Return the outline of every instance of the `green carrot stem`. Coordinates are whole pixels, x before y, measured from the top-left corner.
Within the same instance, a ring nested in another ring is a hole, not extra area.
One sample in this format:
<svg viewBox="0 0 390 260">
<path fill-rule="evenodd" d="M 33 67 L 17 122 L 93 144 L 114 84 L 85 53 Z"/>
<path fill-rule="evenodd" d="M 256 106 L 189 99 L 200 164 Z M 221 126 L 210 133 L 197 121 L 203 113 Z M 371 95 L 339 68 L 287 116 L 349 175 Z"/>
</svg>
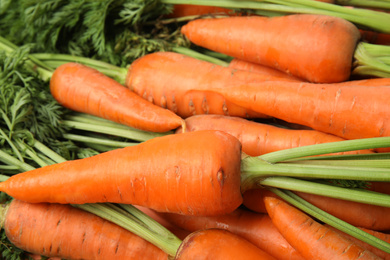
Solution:
<svg viewBox="0 0 390 260">
<path fill-rule="evenodd" d="M 87 136 L 83 135 L 69 134 L 63 134 L 63 137 L 69 140 L 86 143 L 92 143 L 96 144 L 103 145 L 114 148 L 119 148 L 136 145 L 140 143 L 136 142 L 124 142 L 107 139 L 100 138 Z"/>
<path fill-rule="evenodd" d="M 172 47 L 172 51 L 189 56 L 197 59 L 213 63 L 218 65 L 225 66 L 225 67 L 228 66 L 228 63 L 222 60 L 209 55 L 203 54 L 199 52 L 192 50 L 188 48 L 182 47 Z"/>
<path fill-rule="evenodd" d="M 61 156 L 42 143 L 37 140 L 34 140 L 33 146 L 42 153 L 51 159 L 55 162 L 57 163 L 64 162 L 67 160 Z"/>
<path fill-rule="evenodd" d="M 0 182 L 6 181 L 6 180 L 10 177 L 2 174 L 1 174 L 0 175 Z"/>
<path fill-rule="evenodd" d="M 314 159 L 310 160 L 304 160 L 290 161 L 287 163 L 291 164 L 295 164 L 316 165 L 336 166 L 349 167 L 356 167 L 361 168 L 359 167 L 378 168 L 390 168 L 390 160 L 373 159 L 369 160 L 327 160 L 323 159 L 317 160 Z"/>
<path fill-rule="evenodd" d="M 261 179 L 257 179 L 257 185 L 284 189 L 303 192 L 317 195 L 340 199 L 352 201 L 385 207 L 390 207 L 390 195 L 366 190 L 360 189 L 346 188 L 309 181 L 295 178 L 287 177 L 279 177 L 269 177 Z M 248 188 L 248 182 L 252 181 L 245 179 L 245 174 L 243 177 L 243 181 L 242 190 Z"/>
<path fill-rule="evenodd" d="M 382 77 L 390 77 L 390 64 L 385 62 L 390 55 L 390 46 L 384 46 L 360 42 L 357 46 L 354 56 L 355 60 L 353 66 L 352 74 L 357 75 L 364 75 Z"/>
<path fill-rule="evenodd" d="M 378 153 L 358 154 L 353 154 L 333 155 L 326 155 L 309 157 L 299 158 L 294 159 L 290 160 L 286 160 L 287 162 L 294 161 L 298 161 L 319 160 L 339 160 L 337 161 L 344 160 L 375 160 L 390 159 L 390 153 L 386 152 L 382 152 L 384 153 Z"/>
<path fill-rule="evenodd" d="M 388 253 L 390 253 L 390 244 L 360 229 L 353 226 L 346 222 L 341 220 L 309 203 L 297 195 L 290 191 L 273 188 L 268 188 L 273 192 L 280 197 L 286 201 L 310 215 L 319 220 L 330 225 L 343 232 L 353 236 L 358 239 L 371 245 Z"/>
<path fill-rule="evenodd" d="M 339 5 L 351 6 L 367 8 L 380 9 L 386 10 L 390 10 L 390 2 L 387 0 L 368 0 L 370 1 L 364 0 L 336 0 L 335 3 Z"/>
<path fill-rule="evenodd" d="M 368 149 L 383 148 L 390 147 L 390 137 L 376 137 L 372 138 L 368 138 L 352 140 L 346 140 L 337 142 L 318 144 L 294 148 L 273 152 L 259 156 L 261 159 L 270 163 L 274 163 L 283 161 L 288 160 L 296 159 L 301 157 L 318 155 L 350 151 Z"/>
<path fill-rule="evenodd" d="M 131 218 L 129 211 L 124 211 L 128 213 L 126 214 L 114 205 L 106 204 L 82 204 L 80 205 L 72 205 L 76 207 L 92 213 L 110 221 L 134 233 L 155 245 L 171 256 L 175 255 L 182 241 L 173 234 L 166 230 L 162 236 L 160 233 L 162 228 L 161 226 L 156 230 L 152 230 L 153 226 L 149 226 L 144 223 L 150 223 L 151 219 L 144 214 L 143 215 L 139 214 L 136 217 L 132 215 Z M 167 234 L 169 234 L 169 239 L 167 239 Z"/>
<path fill-rule="evenodd" d="M 0 161 L 9 165 L 12 165 L 17 167 L 22 171 L 27 171 L 35 169 L 34 167 L 24 162 L 19 160 L 0 149 Z"/>
<path fill-rule="evenodd" d="M 46 162 L 44 161 L 38 156 L 34 150 L 33 150 L 20 140 L 15 140 L 15 142 L 19 147 L 19 149 L 25 153 L 34 161 L 41 167 L 46 166 Z"/>
</svg>

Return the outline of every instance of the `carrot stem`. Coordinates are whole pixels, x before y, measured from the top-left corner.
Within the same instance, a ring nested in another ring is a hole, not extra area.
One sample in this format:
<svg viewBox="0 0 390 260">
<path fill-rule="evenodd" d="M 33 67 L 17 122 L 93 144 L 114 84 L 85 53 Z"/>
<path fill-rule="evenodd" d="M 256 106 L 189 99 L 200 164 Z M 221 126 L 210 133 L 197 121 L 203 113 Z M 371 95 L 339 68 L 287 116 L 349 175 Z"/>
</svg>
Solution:
<svg viewBox="0 0 390 260">
<path fill-rule="evenodd" d="M 17 167 L 22 171 L 27 171 L 35 169 L 35 168 L 28 164 L 24 162 L 19 160 L 0 149 L 0 161 L 1 161 L 9 165 L 12 165 Z"/>
<path fill-rule="evenodd" d="M 189 56 L 200 60 L 206 61 L 219 65 L 227 67 L 229 64 L 229 63 L 217 58 L 215 58 L 209 55 L 203 54 L 199 52 L 192 50 L 188 48 L 182 47 L 172 47 L 172 51 Z"/>
<path fill-rule="evenodd" d="M 369 0 L 371 1 L 363 0 L 336 0 L 335 3 L 340 5 L 351 6 L 362 7 L 367 8 L 371 8 L 389 10 L 390 8 L 390 2 L 385 0 L 386 1 L 378 0 Z"/>
<path fill-rule="evenodd" d="M 305 160 L 289 161 L 289 164 L 295 164 L 316 165 L 320 165 L 350 167 L 358 167 L 386 168 L 390 168 L 390 164 L 388 160 L 377 159 L 363 160 L 339 160 L 321 159 L 317 160 L 313 159 L 314 160 Z"/>
<path fill-rule="evenodd" d="M 390 77 L 390 62 L 388 61 L 389 55 L 383 56 L 387 54 L 385 53 L 390 53 L 390 46 L 384 46 L 366 43 L 361 41 L 357 46 L 354 56 L 355 60 L 353 65 L 354 69 L 352 70 L 352 74 L 357 75 L 365 75 L 381 77 Z"/>
<path fill-rule="evenodd" d="M 390 244 L 360 229 L 353 226 L 346 222 L 341 220 L 309 203 L 297 195 L 290 191 L 277 189 L 275 188 L 270 188 L 270 190 L 280 197 L 303 211 L 320 220 L 330 225 L 371 245 L 388 253 L 390 253 Z"/>
<path fill-rule="evenodd" d="M 257 184 L 269 187 L 273 187 L 290 190 L 303 192 L 313 194 L 335 198 L 363 203 L 385 207 L 390 207 L 390 195 L 361 189 L 346 188 L 330 185 L 295 178 L 287 177 L 276 177 L 269 177 L 262 179 L 257 179 Z"/>
<path fill-rule="evenodd" d="M 120 226 L 134 233 L 155 245 L 171 256 L 175 255 L 182 241 L 169 231 L 143 213 L 142 214 L 133 209 L 131 205 L 127 205 L 125 210 L 113 204 L 105 203 L 107 204 L 85 204 L 71 205 L 77 207 L 101 217 L 119 225 Z M 153 225 L 149 224 L 153 223 Z"/>
<path fill-rule="evenodd" d="M 121 148 L 129 146 L 131 146 L 139 144 L 138 142 L 124 142 L 107 139 L 100 138 L 74 134 L 63 134 L 63 137 L 69 140 L 86 143 L 93 144 L 105 145 L 105 146 L 113 148 Z"/>
</svg>

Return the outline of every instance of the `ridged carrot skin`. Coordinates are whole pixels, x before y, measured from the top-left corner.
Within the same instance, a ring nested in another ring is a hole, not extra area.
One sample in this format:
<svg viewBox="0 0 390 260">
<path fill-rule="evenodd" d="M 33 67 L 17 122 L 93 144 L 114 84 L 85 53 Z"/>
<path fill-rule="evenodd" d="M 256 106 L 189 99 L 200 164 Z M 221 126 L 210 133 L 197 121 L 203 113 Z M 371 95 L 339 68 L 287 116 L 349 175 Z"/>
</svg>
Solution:
<svg viewBox="0 0 390 260">
<path fill-rule="evenodd" d="M 72 110 L 86 113 L 101 117 L 119 123 L 143 130 L 155 132 L 166 132 L 177 128 L 182 125 L 183 121 L 181 118 L 170 111 L 154 105 L 146 101 L 114 80 L 94 69 L 78 63 L 68 63 L 58 67 L 52 75 L 50 83 L 50 90 L 54 98 L 62 105 Z"/>
<path fill-rule="evenodd" d="M 350 241 L 336 232 L 317 222 L 299 210 L 283 201 L 273 197 L 267 197 L 264 199 L 268 213 L 274 224 L 285 238 L 301 255 L 307 259 L 329 260 L 330 259 L 346 260 L 357 259 L 361 260 L 366 259 L 381 259 L 381 258 L 366 250 Z"/>
<path fill-rule="evenodd" d="M 352 139 L 385 136 L 390 136 L 390 97 L 389 78 L 366 80 L 359 80 L 340 83 L 326 84 L 319 84 L 300 82 L 266 80 L 242 83 L 234 80 L 226 80 L 226 74 L 224 80 L 218 81 L 218 77 L 209 71 L 210 77 L 201 77 L 201 73 L 195 73 L 195 69 L 209 63 L 178 54 L 174 55 L 158 52 L 141 57 L 132 68 L 126 85 L 138 94 L 185 117 L 197 114 L 218 114 L 242 117 L 253 117 L 260 114 L 280 119 L 288 122 L 306 126 L 316 130 L 335 135 L 347 139 Z M 230 104 L 237 109 L 234 111 Z M 148 75 L 157 75 L 152 78 Z"/>
<path fill-rule="evenodd" d="M 256 213 L 242 208 L 238 208 L 234 212 L 227 214 L 216 216 L 206 216 L 202 217 L 198 216 L 190 216 L 168 213 L 156 213 L 160 216 L 175 226 L 194 232 L 200 230 L 214 228 L 225 229 L 247 240 L 267 253 L 277 259 L 302 260 L 304 259 L 283 237 L 273 224 L 271 220 L 267 214 Z"/>
<path fill-rule="evenodd" d="M 355 226 L 361 227 L 373 230 L 382 231 L 390 230 L 390 208 L 344 200 L 300 192 L 295 193 L 312 204 L 334 216 L 339 218 Z"/>
<path fill-rule="evenodd" d="M 258 73 L 265 75 L 269 75 L 282 78 L 289 80 L 296 81 L 303 81 L 303 80 L 291 75 L 279 70 L 266 66 L 260 64 L 234 58 L 229 63 L 228 67 L 240 70 L 243 70 L 251 72 Z"/>
<path fill-rule="evenodd" d="M 360 33 L 356 26 L 341 18 L 331 16 L 304 14 L 297 14 L 275 17 L 247 16 L 220 18 L 209 18 L 193 20 L 182 27 L 181 32 L 194 44 L 240 59 L 272 67 L 311 82 L 320 83 L 329 83 L 340 82 L 350 79 L 353 57 L 356 46 L 360 38 Z"/>
<path fill-rule="evenodd" d="M 113 223 L 85 211 L 67 205 L 44 203 L 28 203 L 17 200 L 13 200 L 10 204 L 5 216 L 4 229 L 9 240 L 17 247 L 23 250 L 31 253 L 48 257 L 60 257 L 64 259 L 156 259 L 167 259 L 167 254 L 152 244 L 136 235 L 120 227 Z"/>
<path fill-rule="evenodd" d="M 178 260 L 191 260 L 214 259 L 235 260 L 239 259 L 258 260 L 277 260 L 246 240 L 226 230 L 220 229 L 208 229 L 206 230 L 200 230 L 192 233 L 184 239 L 177 252 L 175 259 Z"/>
<path fill-rule="evenodd" d="M 242 202 L 240 187 L 241 143 L 235 137 L 220 131 L 197 131 L 154 138 L 137 145 L 111 151 L 87 158 L 51 165 L 12 176 L 4 182 L 0 183 L 0 190 L 15 198 L 33 203 L 42 202 L 81 204 L 85 203 L 106 202 L 133 204 L 147 207 L 158 211 L 192 215 L 207 215 L 224 214 L 234 211 Z"/>
<path fill-rule="evenodd" d="M 242 118 L 219 115 L 195 115 L 185 119 L 186 131 L 215 130 L 223 131 L 232 135 L 239 139 L 242 145 L 242 151 L 251 156 L 259 156 L 267 153 L 291 148 L 317 144 L 341 141 L 345 139 L 329 134 L 314 130 L 296 130 L 279 127 L 248 120 Z M 340 154 L 360 154 L 373 153 L 372 151 L 367 149 L 368 150 L 362 150 L 339 153 Z M 179 127 L 176 131 L 179 133 L 182 131 Z"/>
<path fill-rule="evenodd" d="M 212 63 L 203 61 L 181 54 L 170 52 L 156 52 L 158 53 L 149 54 L 142 57 L 133 62 L 129 69 L 125 85 L 137 94 L 159 106 L 169 109 L 184 118 L 197 114 L 217 114 L 235 116 L 247 118 L 261 118 L 266 116 L 261 113 L 256 113 L 241 106 L 238 106 L 230 102 L 219 94 L 207 90 L 217 87 L 226 87 L 258 82 L 276 79 L 276 77 L 267 75 L 263 75 L 216 65 Z M 201 91 L 195 91 L 198 87 L 202 89 Z"/>
</svg>

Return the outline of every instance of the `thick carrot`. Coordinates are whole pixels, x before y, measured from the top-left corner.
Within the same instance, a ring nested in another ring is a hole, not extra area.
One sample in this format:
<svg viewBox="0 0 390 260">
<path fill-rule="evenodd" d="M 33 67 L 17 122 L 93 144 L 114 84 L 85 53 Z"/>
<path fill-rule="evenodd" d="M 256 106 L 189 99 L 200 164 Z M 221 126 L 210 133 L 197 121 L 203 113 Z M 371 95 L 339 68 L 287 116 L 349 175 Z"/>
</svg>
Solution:
<svg viewBox="0 0 390 260">
<path fill-rule="evenodd" d="M 369 229 L 376 230 L 390 230 L 390 208 L 361 203 L 322 196 L 300 192 L 296 192 L 296 194 L 315 206 L 332 215 L 346 222 L 355 226 L 362 227 Z"/>
<path fill-rule="evenodd" d="M 267 213 L 266 207 L 264 202 L 264 198 L 267 197 L 275 197 L 280 199 L 280 197 L 275 194 L 267 189 L 259 188 L 255 189 L 252 189 L 248 190 L 243 193 L 243 205 L 250 210 L 259 213 Z"/>
<path fill-rule="evenodd" d="M 50 90 L 55 99 L 61 104 L 69 109 L 94 115 L 136 128 L 149 131 L 158 132 L 165 132 L 176 128 L 183 124 L 182 119 L 170 111 L 156 106 L 146 101 L 124 87 L 117 82 L 94 69 L 88 67 L 77 63 L 67 63 L 57 68 L 51 78 L 50 85 Z"/>
<path fill-rule="evenodd" d="M 202 217 L 198 216 L 188 216 L 170 213 L 156 213 L 174 225 L 192 232 L 205 229 L 215 228 L 224 229 L 242 237 L 277 259 L 291 259 L 302 260 L 303 258 L 288 242 L 284 239 L 276 228 L 267 214 L 255 213 L 245 209 L 238 208 L 234 212 L 223 215 L 210 217 L 206 216 Z"/>
<path fill-rule="evenodd" d="M 251 156 L 257 156 L 271 152 L 287 149 L 295 147 L 299 147 L 316 144 L 341 141 L 345 139 L 329 134 L 314 130 L 296 130 L 279 127 L 248 120 L 242 118 L 219 115 L 197 115 L 186 118 L 185 122 L 187 131 L 212 130 L 216 130 L 223 131 L 232 135 L 239 139 L 242 145 L 242 151 Z M 355 151 L 340 153 L 341 154 L 372 153 L 372 150 L 358 150 L 360 151 Z M 182 131 L 179 127 L 176 132 L 180 132 Z"/>
<path fill-rule="evenodd" d="M 283 201 L 273 197 L 266 197 L 264 200 L 269 214 L 274 224 L 280 232 L 285 238 L 301 255 L 307 259 L 327 259 L 381 259 L 381 258 L 353 243 L 332 230 L 317 222 L 299 210 Z"/>
<path fill-rule="evenodd" d="M 262 259 L 276 260 L 274 258 L 246 240 L 226 230 L 220 229 L 208 229 L 206 230 L 200 230 L 192 233 L 184 239 L 177 252 L 175 259 L 187 259 L 185 260 L 195 259 L 199 260 L 204 259 L 224 259 L 228 260 L 245 259 L 264 260 Z"/>
<path fill-rule="evenodd" d="M 270 75 L 283 78 L 288 79 L 295 81 L 303 81 L 303 80 L 291 75 L 279 70 L 266 66 L 260 64 L 247 61 L 238 59 L 239 58 L 235 58 L 230 61 L 228 66 L 231 68 L 248 71 L 251 72 L 260 73 L 266 75 Z"/>
<path fill-rule="evenodd" d="M 265 114 L 288 122 L 307 126 L 313 129 L 338 136 L 347 139 L 352 139 L 385 136 L 390 136 L 390 102 L 389 78 L 350 81 L 342 83 L 326 84 L 319 84 L 300 82 L 265 80 L 253 80 L 252 82 L 237 80 L 230 73 L 222 73 L 223 69 L 216 65 L 212 71 L 205 68 L 209 63 L 178 54 L 160 52 L 144 56 L 133 63 L 129 72 L 126 85 L 138 94 L 160 106 L 166 107 L 184 117 L 196 114 L 218 114 L 242 117 L 253 117 Z M 211 72 L 220 70 L 220 73 L 216 75 Z M 376 86 L 373 92 L 372 86 Z"/>
<path fill-rule="evenodd" d="M 259 74 L 220 66 L 177 53 L 169 52 L 160 52 L 152 54 L 146 55 L 133 62 L 129 69 L 127 76 L 125 85 L 139 95 L 159 106 L 171 110 L 184 118 L 197 114 L 217 114 L 253 118 L 265 117 L 265 115 L 260 113 L 256 113 L 241 106 L 238 106 L 228 101 L 221 95 L 207 90 L 216 87 L 223 87 L 234 86 L 249 83 L 256 83 L 266 80 L 281 79 L 273 76 Z M 201 85 L 204 90 L 200 92 L 191 90 Z"/>
<path fill-rule="evenodd" d="M 100 202 L 114 202 L 144 206 L 159 211 L 165 211 L 193 215 L 208 215 L 228 213 L 236 209 L 242 202 L 242 198 L 240 190 L 241 144 L 235 137 L 220 131 L 199 131 L 174 135 L 169 135 L 152 139 L 137 145 L 111 151 L 87 158 L 47 166 L 12 176 L 4 182 L 0 183 L 0 190 L 15 198 L 35 203 L 39 202 L 68 203 L 76 204 Z"/>
<path fill-rule="evenodd" d="M 360 240 L 335 228 L 331 226 L 326 224 L 327 227 L 335 231 L 336 232 L 338 232 L 355 243 L 364 248 L 370 251 L 371 251 L 378 256 L 383 258 L 385 260 L 389 260 L 390 258 L 390 254 L 383 251 Z M 390 243 L 390 235 L 380 232 L 368 229 L 363 228 L 359 228 L 366 232 L 388 243 Z"/>
<path fill-rule="evenodd" d="M 17 200 L 13 200 L 9 205 L 3 217 L 5 231 L 8 238 L 14 245 L 28 252 L 49 257 L 59 257 L 67 259 L 138 259 L 142 258 L 151 259 L 167 259 L 168 255 L 160 249 L 136 235 L 110 222 L 92 214 L 68 205 L 44 203 L 28 203 Z"/>
<path fill-rule="evenodd" d="M 200 46 L 244 60 L 272 67 L 311 82 L 322 83 L 328 83 L 341 82 L 349 79 L 352 68 L 352 62 L 356 46 L 360 38 L 360 33 L 356 26 L 341 18 L 322 15 L 296 14 L 269 18 L 257 16 L 199 19 L 191 21 L 181 28 L 182 33 L 192 42 Z"/>
</svg>

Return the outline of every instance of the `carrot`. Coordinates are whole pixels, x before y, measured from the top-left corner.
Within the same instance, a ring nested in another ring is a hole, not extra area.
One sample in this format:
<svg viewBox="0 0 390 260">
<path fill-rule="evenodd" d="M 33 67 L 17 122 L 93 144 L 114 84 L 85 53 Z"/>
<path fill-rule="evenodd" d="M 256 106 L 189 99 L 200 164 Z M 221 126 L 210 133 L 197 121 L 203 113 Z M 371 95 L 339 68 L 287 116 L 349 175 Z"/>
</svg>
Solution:
<svg viewBox="0 0 390 260">
<path fill-rule="evenodd" d="M 248 259 L 260 260 L 267 259 L 271 260 L 275 259 L 263 251 L 246 240 L 226 230 L 218 229 L 208 229 L 194 232 L 184 239 L 177 252 L 175 259 L 198 259 L 196 260 L 207 259 Z"/>
<path fill-rule="evenodd" d="M 371 31 L 359 29 L 359 30 L 361 34 L 361 40 L 369 43 L 376 44 L 386 45 L 390 45 L 390 34 Z"/>
<path fill-rule="evenodd" d="M 262 188 L 258 188 L 256 189 L 252 189 L 248 190 L 243 193 L 243 205 L 250 210 L 258 213 L 262 213 L 267 214 L 266 205 L 265 207 L 264 198 L 267 197 L 275 197 L 280 199 L 280 197 L 275 194 L 267 189 Z"/>
<path fill-rule="evenodd" d="M 55 99 L 62 105 L 73 110 L 90 114 L 143 130 L 158 132 L 165 132 L 176 128 L 183 124 L 183 120 L 172 112 L 153 105 L 138 96 L 121 85 L 117 82 L 94 69 L 88 67 L 77 63 L 67 63 L 57 68 L 51 77 L 50 86 L 50 90 Z"/>
<path fill-rule="evenodd" d="M 379 231 L 382 230 L 390 230 L 390 208 L 361 203 L 322 196 L 300 192 L 294 192 L 298 195 L 310 203 L 328 213 L 352 225 L 365 228 Z"/>
<path fill-rule="evenodd" d="M 231 9 L 213 6 L 196 5 L 186 4 L 175 4 L 173 7 L 173 11 L 172 13 L 168 15 L 168 17 L 173 18 L 183 17 L 188 16 L 198 16 L 210 14 L 232 14 L 233 10 Z"/>
<path fill-rule="evenodd" d="M 196 114 L 218 114 L 242 117 L 254 117 L 259 114 L 277 118 L 288 122 L 307 126 L 313 129 L 338 136 L 347 139 L 355 139 L 390 135 L 389 116 L 390 109 L 388 100 L 390 99 L 389 78 L 350 81 L 342 83 L 322 84 L 299 82 L 267 80 L 256 80 L 249 82 L 235 79 L 230 72 L 225 74 L 223 67 L 215 65 L 211 66 L 215 72 L 219 70 L 220 73 L 211 74 L 211 70 L 205 69 L 210 63 L 179 54 L 160 52 L 144 56 L 132 64 L 127 78 L 126 85 L 139 95 L 151 100 L 157 105 L 166 107 L 183 117 L 187 117 Z M 375 86 L 375 91 L 371 88 Z"/>
<path fill-rule="evenodd" d="M 87 158 L 47 166 L 15 175 L 0 184 L 0 190 L 17 199 L 35 203 L 44 202 L 81 204 L 85 203 L 108 202 L 140 205 L 159 211 L 165 211 L 193 215 L 208 215 L 228 213 L 237 208 L 243 202 L 240 190 L 241 144 L 235 137 L 220 131 L 199 131 L 154 138 L 137 145 L 111 151 Z"/>
<path fill-rule="evenodd" d="M 285 238 L 301 255 L 307 259 L 341 259 L 382 259 L 371 252 L 362 248 L 354 243 L 349 241 L 337 233 L 317 222 L 299 210 L 293 207 L 281 200 L 271 197 L 267 197 L 264 199 L 267 210 L 272 221 L 279 231 Z"/>
<path fill-rule="evenodd" d="M 182 27 L 181 32 L 194 44 L 244 60 L 268 66 L 280 70 L 311 82 L 322 83 L 328 83 L 341 82 L 349 79 L 352 68 L 352 62 L 356 46 L 360 38 L 360 33 L 356 26 L 341 18 L 331 16 L 302 14 L 297 14 L 267 18 L 258 16 L 199 19 L 191 21 Z"/>
<path fill-rule="evenodd" d="M 390 194 L 390 182 L 369 182 L 368 189 L 372 191 L 388 194 Z"/>
<path fill-rule="evenodd" d="M 266 75 L 271 75 L 277 77 L 279 77 L 292 80 L 293 81 L 301 81 L 303 80 L 296 77 L 279 70 L 266 66 L 260 64 L 234 58 L 230 62 L 228 66 L 228 67 L 240 70 L 243 70 L 251 72 L 260 73 Z"/>
<path fill-rule="evenodd" d="M 161 217 L 174 225 L 192 232 L 205 229 L 216 228 L 227 230 L 245 239 L 277 259 L 288 259 L 293 260 L 304 259 L 296 251 L 281 235 L 272 222 L 268 215 L 256 213 L 244 209 L 238 208 L 234 212 L 218 216 L 206 216 L 202 217 L 198 216 L 188 216 L 170 213 L 156 213 Z"/>
<path fill-rule="evenodd" d="M 378 256 L 384 258 L 382 259 L 389 260 L 390 258 L 390 254 L 383 251 L 360 240 L 335 228 L 331 226 L 326 224 L 327 227 L 335 231 L 336 232 L 338 232 L 350 240 L 362 247 L 372 252 Z M 366 232 L 388 243 L 390 243 L 390 235 L 376 231 L 368 229 L 363 228 L 359 228 Z"/>
<path fill-rule="evenodd" d="M 251 156 L 257 156 L 268 153 L 295 147 L 299 147 L 321 143 L 334 142 L 345 140 L 345 139 L 318 131 L 314 130 L 293 130 L 247 120 L 242 118 L 219 115 L 196 115 L 187 118 L 185 121 L 187 131 L 212 130 L 216 130 L 223 131 L 232 135 L 239 139 L 242 145 L 242 151 Z M 372 151 L 370 150 L 360 150 L 356 151 L 341 153 L 339 154 L 372 153 Z M 176 132 L 182 131 L 179 127 Z"/>
<path fill-rule="evenodd" d="M 152 244 L 128 231 L 112 223 L 92 214 L 68 205 L 41 203 L 31 204 L 14 199 L 7 207 L 6 211 L 3 217 L 5 231 L 8 238 L 15 246 L 31 253 L 51 257 L 59 257 L 67 259 L 135 259 L 139 258 L 156 259 L 167 259 L 167 254 Z"/>
<path fill-rule="evenodd" d="M 137 94 L 159 106 L 169 109 L 184 118 L 197 114 L 217 114 L 244 117 L 253 118 L 259 118 L 266 117 L 264 114 L 256 113 L 241 106 L 238 106 L 228 101 L 221 95 L 207 90 L 218 86 L 223 87 L 234 86 L 252 82 L 254 83 L 277 78 L 273 76 L 265 75 L 227 68 L 203 61 L 180 54 L 171 52 L 159 52 L 152 54 L 146 55 L 133 62 L 128 71 L 125 85 Z M 201 85 L 204 90 L 200 92 L 188 90 L 196 87 Z M 174 92 L 169 90 L 169 88 L 174 89 Z M 170 87 L 165 91 L 168 84 Z"/>
</svg>

